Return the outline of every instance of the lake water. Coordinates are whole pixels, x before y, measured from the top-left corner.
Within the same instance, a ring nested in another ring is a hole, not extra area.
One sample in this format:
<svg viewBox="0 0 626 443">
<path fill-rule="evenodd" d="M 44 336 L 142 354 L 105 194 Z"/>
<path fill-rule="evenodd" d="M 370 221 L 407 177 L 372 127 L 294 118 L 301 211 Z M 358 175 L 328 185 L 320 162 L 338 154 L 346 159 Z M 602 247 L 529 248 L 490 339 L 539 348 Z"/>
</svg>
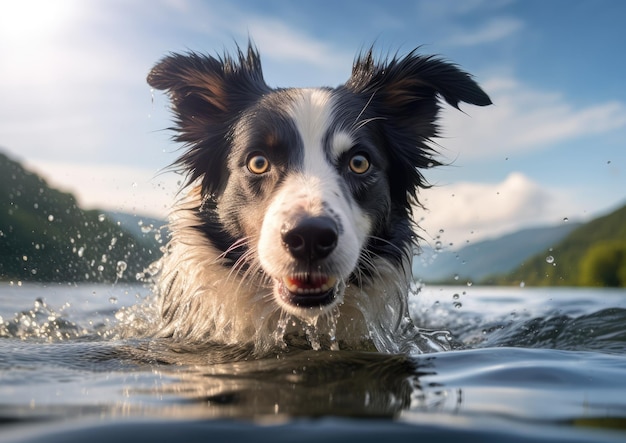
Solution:
<svg viewBox="0 0 626 443">
<path fill-rule="evenodd" d="M 173 348 L 162 342 L 119 335 L 118 309 L 144 302 L 149 290 L 139 286 L 0 284 L 0 442 L 195 441 L 336 441 L 539 442 L 626 442 L 626 291 L 560 288 L 425 287 L 411 299 L 412 316 L 421 327 L 450 331 L 455 350 L 415 355 L 299 350 L 260 359 L 243 359 L 231 349 L 211 347 L 188 349 Z"/>
</svg>

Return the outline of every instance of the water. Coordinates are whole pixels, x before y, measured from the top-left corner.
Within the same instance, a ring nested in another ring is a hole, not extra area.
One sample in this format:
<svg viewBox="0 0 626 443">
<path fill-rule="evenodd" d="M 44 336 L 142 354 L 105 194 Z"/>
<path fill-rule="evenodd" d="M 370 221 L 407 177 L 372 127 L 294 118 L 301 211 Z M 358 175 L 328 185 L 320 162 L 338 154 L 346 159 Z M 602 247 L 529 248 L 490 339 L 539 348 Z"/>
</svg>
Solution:
<svg viewBox="0 0 626 443">
<path fill-rule="evenodd" d="M 0 441 L 14 442 L 63 441 L 206 441 L 232 440 L 279 441 L 343 441 L 357 438 L 361 441 L 590 441 L 626 441 L 626 290 L 453 287 L 427 287 L 411 299 L 411 311 L 415 321 L 425 328 L 450 330 L 454 350 L 416 355 L 390 355 L 360 352 L 295 350 L 253 360 L 240 349 L 212 346 L 185 348 L 136 336 L 128 327 L 120 334 L 120 318 L 127 324 L 142 310 L 123 311 L 124 307 L 145 303 L 149 290 L 138 286 L 0 284 Z"/>
</svg>

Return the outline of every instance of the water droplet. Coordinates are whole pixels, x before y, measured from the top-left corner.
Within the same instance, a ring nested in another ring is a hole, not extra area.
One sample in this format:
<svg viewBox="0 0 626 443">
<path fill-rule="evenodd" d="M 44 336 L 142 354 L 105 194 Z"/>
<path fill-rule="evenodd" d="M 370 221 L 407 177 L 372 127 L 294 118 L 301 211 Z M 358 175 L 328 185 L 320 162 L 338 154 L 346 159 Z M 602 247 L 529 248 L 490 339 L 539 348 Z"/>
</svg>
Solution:
<svg viewBox="0 0 626 443">
<path fill-rule="evenodd" d="M 124 261 L 118 261 L 116 265 L 116 274 L 118 278 L 122 278 L 124 272 L 127 268 L 127 263 Z"/>
<path fill-rule="evenodd" d="M 54 215 L 50 214 L 49 216 L 48 214 L 48 220 L 49 222 L 53 222 L 54 220 Z"/>
<path fill-rule="evenodd" d="M 523 281 L 521 281 L 519 285 L 521 287 L 519 288 L 524 288 L 525 286 L 525 282 Z"/>
<path fill-rule="evenodd" d="M 112 296 L 112 297 L 109 298 L 109 302 L 112 304 L 117 304 L 118 300 L 117 298 Z"/>
<path fill-rule="evenodd" d="M 442 243 L 441 241 L 437 241 L 435 244 L 435 250 L 440 251 L 442 248 Z"/>
<path fill-rule="evenodd" d="M 550 255 L 546 257 L 546 262 L 550 264 L 554 263 L 554 257 Z"/>
<path fill-rule="evenodd" d="M 78 256 L 82 258 L 84 253 L 85 249 L 84 247 L 80 247 L 77 252 Z"/>
<path fill-rule="evenodd" d="M 106 218 L 105 214 L 99 214 L 98 217 L 98 221 L 100 222 L 104 222 Z"/>
<path fill-rule="evenodd" d="M 457 302 L 453 304 L 454 308 L 456 309 L 460 309 L 462 307 L 462 303 L 458 302 Z"/>
<path fill-rule="evenodd" d="M 460 297 L 458 293 L 456 293 L 453 295 L 453 299 L 455 300 L 458 300 Z"/>
<path fill-rule="evenodd" d="M 563 220 L 563 222 L 568 222 L 569 220 L 569 218 L 568 217 L 564 217 Z"/>
<path fill-rule="evenodd" d="M 141 228 L 141 232 L 145 234 L 150 233 L 153 228 L 153 225 L 142 225 Z"/>
</svg>

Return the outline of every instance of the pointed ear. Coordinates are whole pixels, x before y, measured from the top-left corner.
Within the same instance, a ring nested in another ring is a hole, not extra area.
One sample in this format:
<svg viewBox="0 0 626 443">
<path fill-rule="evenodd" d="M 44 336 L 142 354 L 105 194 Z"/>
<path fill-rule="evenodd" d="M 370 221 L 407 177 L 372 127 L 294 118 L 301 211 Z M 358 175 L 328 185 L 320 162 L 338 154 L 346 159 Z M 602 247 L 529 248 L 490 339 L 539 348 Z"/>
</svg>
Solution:
<svg viewBox="0 0 626 443">
<path fill-rule="evenodd" d="M 417 188 L 427 186 L 420 170 L 440 164 L 433 157 L 433 150 L 428 142 L 438 135 L 436 120 L 439 109 L 439 96 L 452 106 L 458 109 L 460 101 L 481 106 L 491 105 L 491 101 L 488 96 L 469 75 L 454 65 L 431 56 L 419 56 L 414 50 L 402 59 L 395 58 L 380 63 L 375 62 L 371 49 L 366 53 L 360 56 L 355 61 L 351 77 L 345 85 L 346 89 L 360 96 L 362 102 L 366 104 L 362 112 L 363 121 L 368 117 L 379 121 L 388 144 L 387 149 L 392 161 L 392 169 L 400 172 L 390 174 L 392 194 L 402 206 L 410 210 L 411 201 L 417 202 Z"/>
<path fill-rule="evenodd" d="M 177 134 L 174 140 L 186 143 L 189 148 L 178 160 L 177 164 L 190 172 L 188 179 L 190 183 L 203 175 L 203 190 L 212 193 L 219 192 L 226 178 L 227 135 L 235 118 L 269 89 L 263 78 L 259 54 L 250 44 L 246 55 L 238 47 L 236 60 L 226 54 L 222 59 L 195 53 L 173 54 L 166 57 L 154 66 L 147 78 L 148 84 L 156 89 L 166 91 L 171 101 L 176 125 L 173 129 Z"/>
<path fill-rule="evenodd" d="M 443 97 L 447 103 L 458 109 L 460 101 L 484 107 L 493 103 L 488 96 L 468 74 L 462 71 L 455 65 L 431 56 L 419 56 L 415 50 L 402 59 L 395 58 L 383 63 L 375 62 L 371 48 L 367 53 L 358 57 L 353 66 L 352 76 L 346 84 L 347 88 L 360 93 L 373 94 L 373 99 L 389 113 L 388 117 L 398 119 L 407 123 L 417 120 L 430 119 L 433 124 L 438 110 L 437 95 Z M 427 137 L 436 135 L 436 133 L 423 135 Z"/>
</svg>

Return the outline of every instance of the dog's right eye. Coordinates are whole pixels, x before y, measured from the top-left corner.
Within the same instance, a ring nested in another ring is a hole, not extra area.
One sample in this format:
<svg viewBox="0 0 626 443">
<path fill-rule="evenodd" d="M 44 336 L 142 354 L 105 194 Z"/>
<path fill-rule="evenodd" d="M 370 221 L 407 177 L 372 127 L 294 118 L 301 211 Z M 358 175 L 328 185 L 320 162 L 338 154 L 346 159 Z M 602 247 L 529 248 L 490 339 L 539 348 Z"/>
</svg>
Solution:
<svg viewBox="0 0 626 443">
<path fill-rule="evenodd" d="M 247 166 L 248 170 L 254 174 L 262 174 L 268 171 L 270 166 L 269 160 L 263 155 L 259 154 L 252 154 L 248 159 Z"/>
<path fill-rule="evenodd" d="M 349 166 L 350 170 L 356 174 L 360 175 L 365 173 L 369 170 L 370 166 L 370 162 L 368 158 L 363 154 L 355 154 L 349 161 Z"/>
</svg>

